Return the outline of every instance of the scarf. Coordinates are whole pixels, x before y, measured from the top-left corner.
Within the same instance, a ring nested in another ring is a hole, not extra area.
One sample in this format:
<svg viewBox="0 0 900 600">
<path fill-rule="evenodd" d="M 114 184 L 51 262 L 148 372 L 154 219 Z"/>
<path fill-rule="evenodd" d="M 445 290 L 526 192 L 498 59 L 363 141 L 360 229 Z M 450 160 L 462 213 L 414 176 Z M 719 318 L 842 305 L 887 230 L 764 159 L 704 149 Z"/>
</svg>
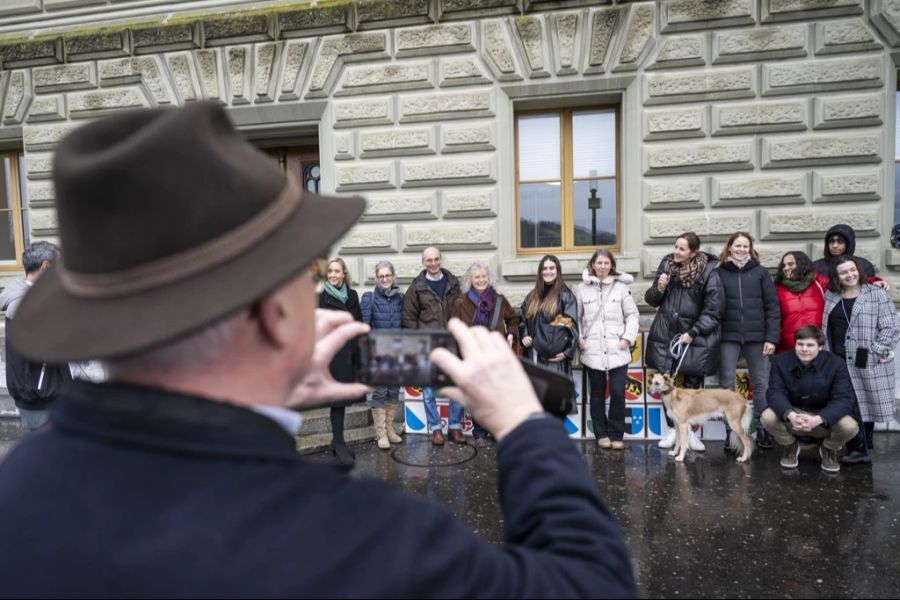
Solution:
<svg viewBox="0 0 900 600">
<path fill-rule="evenodd" d="M 667 265 L 665 271 L 669 276 L 671 280 L 677 280 L 683 288 L 689 288 L 693 286 L 704 272 L 709 260 L 708 255 L 704 252 L 699 252 L 686 263 L 680 264 L 671 259 Z"/>
<path fill-rule="evenodd" d="M 389 298 L 399 293 L 399 287 L 395 284 L 386 290 L 384 288 L 378 287 L 375 289 L 381 294 Z"/>
<path fill-rule="evenodd" d="M 325 281 L 324 288 L 325 292 L 341 302 L 341 303 L 346 304 L 348 297 L 348 286 L 343 282 L 340 288 L 336 288 L 329 282 Z"/>
<path fill-rule="evenodd" d="M 480 294 L 475 288 L 471 288 L 467 294 L 468 299 L 472 302 L 476 309 L 473 318 L 473 325 L 481 325 L 489 328 L 489 320 L 495 304 L 493 287 L 489 286 Z"/>
<path fill-rule="evenodd" d="M 746 266 L 749 261 L 751 257 L 748 255 L 744 260 L 740 261 L 732 257 L 730 257 L 727 259 L 739 268 L 737 269 L 742 269 Z"/>
<path fill-rule="evenodd" d="M 784 279 L 780 282 L 785 288 L 794 293 L 800 293 L 810 286 L 815 276 L 815 271 L 808 273 L 806 277 L 802 279 Z"/>
</svg>

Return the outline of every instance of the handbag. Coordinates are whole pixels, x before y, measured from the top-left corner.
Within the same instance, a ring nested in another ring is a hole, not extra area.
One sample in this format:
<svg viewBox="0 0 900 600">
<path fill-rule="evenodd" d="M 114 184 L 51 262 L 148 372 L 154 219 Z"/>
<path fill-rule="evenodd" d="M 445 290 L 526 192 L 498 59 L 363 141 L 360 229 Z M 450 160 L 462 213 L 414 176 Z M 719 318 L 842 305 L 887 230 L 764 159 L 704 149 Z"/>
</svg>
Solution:
<svg viewBox="0 0 900 600">
<path fill-rule="evenodd" d="M 548 323 L 544 326 L 538 326 L 534 338 L 533 346 L 541 358 L 548 359 L 553 357 L 565 351 L 571 344 L 574 337 L 574 333 L 571 327 L 563 322 L 555 324 L 555 322 L 561 320 L 559 315 L 552 323 Z"/>
</svg>

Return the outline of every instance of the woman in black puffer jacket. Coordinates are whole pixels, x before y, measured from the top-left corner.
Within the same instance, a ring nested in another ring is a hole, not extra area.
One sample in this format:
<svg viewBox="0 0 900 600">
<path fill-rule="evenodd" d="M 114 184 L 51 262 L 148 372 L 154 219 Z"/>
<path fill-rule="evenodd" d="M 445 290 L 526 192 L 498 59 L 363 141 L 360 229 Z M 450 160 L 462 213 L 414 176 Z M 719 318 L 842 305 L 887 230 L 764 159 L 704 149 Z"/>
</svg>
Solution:
<svg viewBox="0 0 900 600">
<path fill-rule="evenodd" d="M 647 365 L 661 372 L 678 372 L 684 375 L 684 387 L 701 388 L 704 376 L 716 373 L 719 361 L 720 325 L 725 303 L 721 281 L 716 271 L 717 258 L 700 250 L 701 239 L 693 232 L 685 232 L 675 240 L 674 251 L 660 262 L 653 284 L 644 294 L 647 304 L 658 308 L 647 339 L 644 358 Z M 671 355 L 670 348 L 676 335 L 686 347 L 682 364 Z M 670 429 L 659 445 L 662 449 L 674 447 L 675 433 L 671 421 L 665 416 Z M 688 446 L 695 451 L 706 449 L 693 431 Z"/>
<path fill-rule="evenodd" d="M 759 264 L 759 255 L 753 247 L 752 237 L 747 232 L 736 232 L 729 237 L 719 257 L 720 265 L 716 270 L 722 282 L 726 299 L 726 308 L 722 323 L 722 341 L 720 347 L 720 384 L 723 389 L 735 390 L 737 362 L 742 355 L 746 360 L 752 384 L 754 411 L 757 420 L 767 405 L 766 398 L 769 374 L 769 356 L 774 354 L 780 335 L 780 307 L 778 297 L 768 270 Z M 763 429 L 759 428 L 756 437 L 757 445 L 762 448 L 771 448 L 773 444 Z"/>
</svg>

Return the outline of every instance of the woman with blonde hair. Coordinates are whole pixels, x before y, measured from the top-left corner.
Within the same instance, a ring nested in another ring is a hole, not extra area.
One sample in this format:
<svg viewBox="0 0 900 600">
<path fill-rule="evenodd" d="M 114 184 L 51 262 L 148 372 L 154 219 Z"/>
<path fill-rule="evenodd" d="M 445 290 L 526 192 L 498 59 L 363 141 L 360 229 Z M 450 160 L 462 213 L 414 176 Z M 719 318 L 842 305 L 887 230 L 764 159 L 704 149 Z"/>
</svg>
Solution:
<svg viewBox="0 0 900 600">
<path fill-rule="evenodd" d="M 356 321 L 362 321 L 358 293 L 350 287 L 350 276 L 345 261 L 338 256 L 328 260 L 324 288 L 319 297 L 320 308 L 350 312 Z M 330 418 L 333 435 L 330 451 L 339 464 L 347 468 L 352 468 L 356 457 L 349 449 L 344 439 L 344 425 L 345 407 L 350 404 L 365 401 L 365 397 L 338 405 L 331 405 Z M 353 379 L 352 356 L 352 341 L 346 344 L 335 355 L 330 365 L 330 372 L 336 381 L 350 383 Z"/>
<path fill-rule="evenodd" d="M 631 361 L 631 346 L 636 342 L 639 326 L 639 312 L 630 290 L 633 276 L 617 271 L 615 259 L 609 251 L 601 248 L 595 251 L 588 263 L 576 292 L 579 320 L 581 360 L 587 371 L 590 387 L 590 411 L 595 436 L 600 449 L 624 450 L 625 404 L 625 386 L 628 365 Z M 605 404 L 608 376 L 609 380 L 610 401 L 608 419 Z"/>
</svg>

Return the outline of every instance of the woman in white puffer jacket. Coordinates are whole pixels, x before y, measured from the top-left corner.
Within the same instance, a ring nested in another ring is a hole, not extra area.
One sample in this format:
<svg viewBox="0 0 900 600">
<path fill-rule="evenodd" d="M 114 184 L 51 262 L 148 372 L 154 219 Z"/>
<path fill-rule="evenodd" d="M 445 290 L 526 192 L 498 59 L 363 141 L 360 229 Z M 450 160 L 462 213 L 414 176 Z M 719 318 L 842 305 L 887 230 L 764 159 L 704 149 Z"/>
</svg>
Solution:
<svg viewBox="0 0 900 600">
<path fill-rule="evenodd" d="M 581 350 L 581 362 L 586 368 L 590 386 L 590 414 L 599 448 L 620 450 L 624 449 L 625 399 L 625 387 L 628 365 L 631 361 L 631 346 L 635 343 L 639 328 L 639 313 L 629 287 L 633 280 L 632 275 L 617 272 L 614 256 L 607 249 L 598 249 L 591 258 L 576 292 L 581 337 L 579 343 Z M 608 418 L 605 403 L 608 376 L 609 378 L 610 402 Z"/>
</svg>

